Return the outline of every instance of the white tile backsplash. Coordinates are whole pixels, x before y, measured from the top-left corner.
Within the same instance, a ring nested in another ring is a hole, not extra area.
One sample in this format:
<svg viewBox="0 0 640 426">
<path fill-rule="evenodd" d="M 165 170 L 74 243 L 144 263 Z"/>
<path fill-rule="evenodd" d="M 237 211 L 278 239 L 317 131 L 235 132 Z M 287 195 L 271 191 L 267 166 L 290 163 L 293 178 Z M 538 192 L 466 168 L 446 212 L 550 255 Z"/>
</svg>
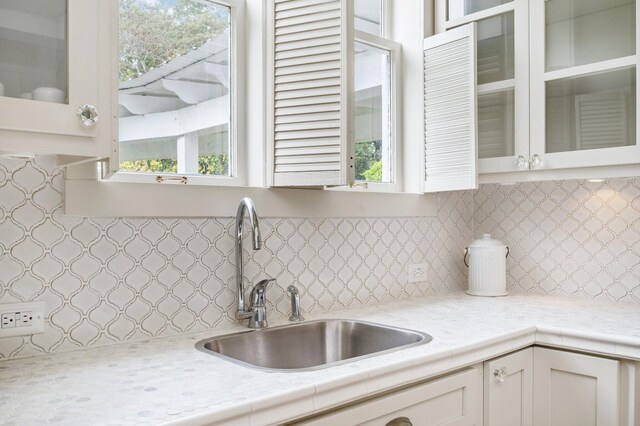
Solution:
<svg viewBox="0 0 640 426">
<path fill-rule="evenodd" d="M 621 302 L 640 303 L 640 178 L 630 179 L 613 179 L 600 183 L 581 181 L 556 181 L 518 184 L 514 186 L 484 185 L 474 195 L 474 235 L 487 232 L 506 243 L 512 251 L 507 263 L 507 281 L 509 292 L 556 295 L 596 299 L 607 299 Z"/>
<path fill-rule="evenodd" d="M 232 324 L 235 302 L 233 223 L 231 218 L 173 219 L 115 219 L 70 217 L 63 214 L 64 173 L 40 161 L 25 163 L 0 159 L 0 303 L 40 300 L 46 303 L 47 328 L 45 333 L 28 337 L 0 339 L 0 358 L 8 358 L 108 344 L 150 337 L 199 331 Z M 372 304 L 419 295 L 441 293 L 463 289 L 466 281 L 461 252 L 471 236 L 471 193 L 457 193 L 438 196 L 438 216 L 434 218 L 346 219 L 311 219 L 279 218 L 261 220 L 264 250 L 246 252 L 245 277 L 251 284 L 266 276 L 277 278 L 277 284 L 268 290 L 269 316 L 288 317 L 290 305 L 284 289 L 292 283 L 301 288 L 301 304 L 305 312 L 317 312 Z M 413 263 L 429 263 L 428 283 L 407 283 L 407 266 Z"/>
<path fill-rule="evenodd" d="M 483 185 L 477 192 L 439 193 L 437 218 L 339 219 L 270 218 L 261 221 L 265 249 L 246 252 L 245 277 L 251 283 L 267 276 L 278 278 L 277 284 L 268 291 L 271 317 L 288 317 L 289 301 L 284 291 L 290 283 L 300 286 L 302 307 L 307 313 L 368 305 L 425 294 L 445 293 L 466 288 L 466 271 L 462 261 L 462 249 L 476 236 L 488 231 L 511 247 L 507 274 L 508 288 L 511 293 L 548 294 L 640 304 L 640 179 L 614 179 L 601 183 L 575 181 L 524 183 L 513 186 Z M 233 324 L 234 298 L 232 218 L 167 219 L 149 218 L 122 219 L 69 217 L 63 214 L 64 173 L 41 161 L 25 163 L 0 159 L 0 303 L 40 300 L 46 302 L 47 332 L 36 336 L 0 339 L 0 359 L 204 330 Z M 428 263 L 428 283 L 407 283 L 407 267 L 413 263 Z"/>
</svg>

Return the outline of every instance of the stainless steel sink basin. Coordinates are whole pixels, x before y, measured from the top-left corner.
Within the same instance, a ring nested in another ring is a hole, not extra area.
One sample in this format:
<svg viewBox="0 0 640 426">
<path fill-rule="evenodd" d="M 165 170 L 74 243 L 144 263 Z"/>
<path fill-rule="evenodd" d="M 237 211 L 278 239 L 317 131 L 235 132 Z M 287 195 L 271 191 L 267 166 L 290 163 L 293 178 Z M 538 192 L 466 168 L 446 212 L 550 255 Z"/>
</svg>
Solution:
<svg viewBox="0 0 640 426">
<path fill-rule="evenodd" d="M 245 332 L 205 339 L 196 344 L 196 348 L 206 353 L 215 355 L 235 363 L 249 367 L 273 371 L 299 371 L 319 369 L 428 343 L 433 338 L 425 333 L 367 322 L 348 320 L 322 320 Z"/>
</svg>

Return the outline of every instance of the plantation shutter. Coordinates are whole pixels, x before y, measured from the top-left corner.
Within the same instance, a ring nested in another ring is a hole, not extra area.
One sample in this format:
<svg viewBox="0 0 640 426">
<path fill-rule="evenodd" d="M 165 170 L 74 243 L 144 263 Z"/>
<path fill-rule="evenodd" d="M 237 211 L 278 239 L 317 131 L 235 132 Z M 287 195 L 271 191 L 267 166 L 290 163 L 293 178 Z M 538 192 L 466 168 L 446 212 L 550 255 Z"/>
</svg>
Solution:
<svg viewBox="0 0 640 426">
<path fill-rule="evenodd" d="M 425 179 L 424 192 L 431 192 L 474 189 L 478 187 L 477 165 L 476 48 L 475 23 L 471 23 L 424 40 L 424 62 L 425 164 Z"/>
<path fill-rule="evenodd" d="M 269 20 L 272 24 L 268 42 L 272 47 L 268 77 L 268 115 L 267 121 L 269 142 L 268 169 L 269 184 L 276 187 L 299 186 L 332 186 L 345 185 L 352 181 L 353 169 L 351 104 L 353 85 L 352 65 L 353 61 L 353 12 L 349 0 L 271 0 L 269 4 Z"/>
</svg>

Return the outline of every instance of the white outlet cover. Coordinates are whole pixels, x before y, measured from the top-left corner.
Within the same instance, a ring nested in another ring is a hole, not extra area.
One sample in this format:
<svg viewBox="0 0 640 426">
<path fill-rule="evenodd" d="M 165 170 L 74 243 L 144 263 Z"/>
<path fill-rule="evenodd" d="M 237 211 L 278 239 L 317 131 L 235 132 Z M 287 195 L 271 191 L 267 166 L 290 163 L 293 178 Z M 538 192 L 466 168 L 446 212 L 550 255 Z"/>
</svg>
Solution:
<svg viewBox="0 0 640 426">
<path fill-rule="evenodd" d="M 8 328 L 2 328 L 0 323 L 0 338 L 18 336 L 30 335 L 44 333 L 44 302 L 29 302 L 27 303 L 0 304 L 0 315 L 7 313 L 32 312 L 33 316 L 32 324 L 28 326 L 15 326 Z"/>
<path fill-rule="evenodd" d="M 428 264 L 424 263 L 420 264 L 410 264 L 408 267 L 408 282 L 412 283 L 427 282 Z"/>
</svg>

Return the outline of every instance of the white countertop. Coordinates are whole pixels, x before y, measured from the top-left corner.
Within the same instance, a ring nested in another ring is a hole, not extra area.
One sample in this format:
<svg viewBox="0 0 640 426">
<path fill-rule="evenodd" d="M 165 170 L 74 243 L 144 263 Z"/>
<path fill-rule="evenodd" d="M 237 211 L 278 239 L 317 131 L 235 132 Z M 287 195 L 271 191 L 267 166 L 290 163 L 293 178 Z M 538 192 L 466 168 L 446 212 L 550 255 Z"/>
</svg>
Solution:
<svg viewBox="0 0 640 426">
<path fill-rule="evenodd" d="M 480 298 L 454 293 L 352 310 L 336 311 L 307 318 L 344 318 L 364 320 L 422 331 L 433 335 L 433 341 L 428 344 L 322 370 L 294 373 L 272 373 L 246 368 L 196 350 L 193 343 L 203 338 L 243 330 L 241 327 L 183 336 L 157 339 L 38 357 L 0 362 L 0 425 L 41 425 L 46 424 L 83 425 L 210 424 L 257 425 L 274 424 L 341 404 L 371 394 L 453 370 L 537 343 L 587 351 L 616 357 L 640 360 L 640 307 L 545 297 L 515 296 L 500 298 Z"/>
</svg>

